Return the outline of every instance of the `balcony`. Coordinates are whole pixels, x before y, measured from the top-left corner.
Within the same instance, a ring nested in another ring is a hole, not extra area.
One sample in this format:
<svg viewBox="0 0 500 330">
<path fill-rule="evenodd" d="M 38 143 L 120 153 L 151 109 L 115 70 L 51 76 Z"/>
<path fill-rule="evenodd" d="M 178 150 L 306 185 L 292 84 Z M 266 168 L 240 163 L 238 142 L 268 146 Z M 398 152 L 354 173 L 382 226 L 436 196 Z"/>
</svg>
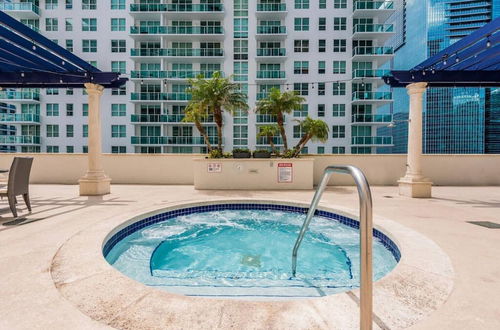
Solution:
<svg viewBox="0 0 500 330">
<path fill-rule="evenodd" d="M 39 145 L 40 143 L 40 136 L 22 135 L 23 136 L 9 135 L 4 135 L 0 136 L 0 145 L 6 145 L 4 144 L 11 145 Z"/>
<path fill-rule="evenodd" d="M 15 3 L 5 2 L 0 2 L 0 11 L 3 11 L 17 19 L 38 19 L 40 15 L 39 7 L 30 2 L 19 2 Z"/>
<path fill-rule="evenodd" d="M 162 93 L 154 93 L 143 92 L 139 93 L 131 93 L 131 101 L 134 102 L 143 102 L 141 101 L 158 102 L 170 101 L 177 102 L 186 102 L 191 100 L 191 94 L 184 93 L 180 92 Z"/>
<path fill-rule="evenodd" d="M 257 61 L 258 60 L 264 60 L 268 61 L 268 60 L 272 61 L 275 60 L 282 61 L 286 59 L 286 48 L 258 48 L 256 52 Z"/>
<path fill-rule="evenodd" d="M 269 146 L 268 139 L 267 137 L 258 137 L 256 140 L 256 146 Z M 283 142 L 282 137 L 280 137 L 276 136 L 272 138 L 274 145 L 278 146 L 282 146 L 283 144 Z"/>
<path fill-rule="evenodd" d="M 395 34 L 393 24 L 355 24 L 353 31 L 353 40 L 377 39 L 378 42 L 382 44 L 390 38 Z"/>
<path fill-rule="evenodd" d="M 198 146 L 204 146 L 206 145 L 203 137 L 181 136 L 167 137 L 169 136 L 131 136 L 131 144 L 136 145 L 175 145 Z M 216 137 L 209 137 L 210 144 L 218 144 L 218 138 Z"/>
<path fill-rule="evenodd" d="M 284 17 L 287 13 L 286 3 L 258 3 L 257 5 L 256 12 L 256 16 L 260 18 L 265 18 L 265 19 L 269 18 Z"/>
<path fill-rule="evenodd" d="M 286 79 L 286 75 L 285 71 L 264 70 L 262 71 L 257 71 L 256 79 L 260 81 L 267 81 L 284 80 Z"/>
<path fill-rule="evenodd" d="M 257 26 L 257 31 L 256 38 L 263 40 L 268 40 L 285 39 L 287 35 L 286 28 L 286 26 Z"/>
<path fill-rule="evenodd" d="M 5 113 L 1 113 L 0 116 L 0 122 L 5 123 L 3 122 L 10 124 L 40 124 L 40 115 L 36 114 L 27 113 L 21 114 L 10 113 L 10 114 Z"/>
<path fill-rule="evenodd" d="M 22 91 L 0 91 L 0 101 L 10 102 L 31 103 L 38 103 L 40 100 L 40 95 L 38 92 Z"/>
<path fill-rule="evenodd" d="M 224 7 L 222 3 L 206 4 L 174 4 L 144 3 L 130 4 L 130 13 L 140 19 L 154 17 L 158 17 L 159 14 L 164 14 L 168 16 L 177 17 L 189 18 L 193 19 L 206 17 L 207 18 L 214 18 L 223 17 L 224 13 Z"/>
<path fill-rule="evenodd" d="M 377 61 L 377 64 L 380 65 L 390 60 L 394 56 L 394 52 L 393 47 L 366 47 L 358 46 L 353 49 L 353 54 L 352 61 Z"/>
<path fill-rule="evenodd" d="M 140 79 L 162 79 L 183 80 L 195 78 L 201 76 L 205 78 L 210 79 L 216 71 L 203 71 L 181 70 L 166 71 L 156 70 L 142 70 L 138 71 L 131 71 L 131 79 L 135 80 Z"/>
<path fill-rule="evenodd" d="M 132 26 L 130 29 L 130 34 L 134 37 L 139 37 L 144 40 L 143 36 L 155 37 L 159 37 L 164 35 L 168 35 L 170 40 L 186 39 L 186 36 L 190 38 L 195 36 L 202 37 L 201 39 L 224 39 L 224 31 L 222 26 Z"/>
<path fill-rule="evenodd" d="M 131 117 L 131 123 L 139 123 L 143 124 L 152 123 L 156 124 L 157 123 L 175 123 L 177 124 L 182 123 L 191 124 L 188 122 L 182 122 L 186 115 L 182 114 L 133 114 Z M 213 116 L 208 116 L 201 121 L 204 123 L 214 123 L 214 120 Z"/>
<path fill-rule="evenodd" d="M 275 115 L 265 114 L 257 114 L 256 117 L 256 123 L 259 124 L 273 124 L 277 123 L 277 118 Z M 284 117 L 284 122 L 286 119 L 284 115 Z"/>
<path fill-rule="evenodd" d="M 352 137 L 351 140 L 351 144 L 354 146 L 388 146 L 393 145 L 393 141 L 392 136 L 359 136 L 357 137 Z"/>
<path fill-rule="evenodd" d="M 352 76 L 353 80 L 359 83 L 359 81 L 365 81 L 369 82 L 375 86 L 381 86 L 385 84 L 384 79 L 383 81 L 382 77 L 387 76 L 391 74 L 390 70 L 385 70 L 379 69 L 375 70 L 369 69 L 356 69 L 358 70 L 354 70 Z"/>
<path fill-rule="evenodd" d="M 394 5 L 394 1 L 355 1 L 353 5 L 353 18 L 378 18 L 379 21 L 385 21 L 395 12 Z"/>
<path fill-rule="evenodd" d="M 131 57 L 180 57 L 197 58 L 195 57 L 204 58 L 212 58 L 223 59 L 224 55 L 223 49 L 211 48 L 194 49 L 192 48 L 140 48 L 136 49 L 131 49 Z"/>
<path fill-rule="evenodd" d="M 352 121 L 351 125 L 356 125 L 360 124 L 365 125 L 367 124 L 372 125 L 386 125 L 392 122 L 392 115 L 388 114 L 374 114 L 376 115 L 368 114 L 355 114 L 351 117 Z"/>
<path fill-rule="evenodd" d="M 355 104 L 373 104 L 373 103 L 382 105 L 385 104 L 392 102 L 392 93 L 390 92 L 354 92 L 352 95 L 352 103 Z"/>
<path fill-rule="evenodd" d="M 256 95 L 256 100 L 261 100 L 267 98 L 269 94 L 269 92 L 258 92 Z"/>
</svg>

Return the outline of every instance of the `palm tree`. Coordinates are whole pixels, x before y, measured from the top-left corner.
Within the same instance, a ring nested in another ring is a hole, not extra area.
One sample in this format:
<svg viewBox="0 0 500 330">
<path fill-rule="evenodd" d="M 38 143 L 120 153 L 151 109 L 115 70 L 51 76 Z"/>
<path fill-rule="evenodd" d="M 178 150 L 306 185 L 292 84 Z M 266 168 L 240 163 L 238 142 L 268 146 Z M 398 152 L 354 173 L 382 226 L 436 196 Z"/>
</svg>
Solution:
<svg viewBox="0 0 500 330">
<path fill-rule="evenodd" d="M 284 92 L 283 93 L 277 88 L 272 88 L 267 98 L 260 100 L 257 104 L 256 112 L 263 114 L 267 114 L 276 116 L 278 125 L 283 142 L 285 150 L 288 150 L 287 140 L 284 125 L 284 113 L 289 114 L 294 110 L 300 108 L 301 104 L 306 100 L 304 98 L 298 95 L 294 91 Z"/>
<path fill-rule="evenodd" d="M 184 122 L 189 122 L 194 123 L 196 127 L 200 133 L 202 135 L 207 146 L 208 153 L 212 152 L 212 148 L 209 137 L 202 123 L 206 119 L 208 115 L 206 109 L 208 108 L 202 103 L 196 103 L 192 102 L 188 104 L 185 110 L 185 117 L 181 120 Z"/>
<path fill-rule="evenodd" d="M 194 79 L 188 79 L 190 86 L 186 91 L 192 95 L 191 103 L 200 103 L 206 105 L 209 114 L 213 114 L 215 122 L 217 126 L 218 140 L 218 149 L 222 151 L 223 109 L 232 113 L 237 109 L 248 110 L 247 95 L 241 92 L 238 84 L 231 82 L 231 77 L 227 78 L 222 77 L 221 72 L 214 72 L 211 79 L 206 79 L 201 75 Z"/>
<path fill-rule="evenodd" d="M 272 151 L 274 154 L 278 154 L 278 152 L 274 144 L 273 139 L 278 133 L 279 135 L 279 127 L 276 125 L 264 125 L 266 126 L 261 126 L 257 135 L 257 137 L 267 137 L 268 144 L 271 146 Z"/>
<path fill-rule="evenodd" d="M 308 116 L 302 121 L 300 121 L 300 125 L 303 132 L 303 136 L 294 148 L 293 157 L 297 157 L 306 144 L 311 140 L 316 141 L 326 142 L 328 138 L 329 126 L 322 120 L 316 120 L 311 118 Z"/>
</svg>

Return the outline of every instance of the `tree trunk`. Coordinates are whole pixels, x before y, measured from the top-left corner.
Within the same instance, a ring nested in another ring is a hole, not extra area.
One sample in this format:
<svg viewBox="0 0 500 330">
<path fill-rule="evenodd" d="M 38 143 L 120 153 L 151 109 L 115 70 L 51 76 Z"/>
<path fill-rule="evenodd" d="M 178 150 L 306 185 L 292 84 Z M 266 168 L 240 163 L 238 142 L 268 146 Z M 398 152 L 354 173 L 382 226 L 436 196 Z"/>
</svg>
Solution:
<svg viewBox="0 0 500 330">
<path fill-rule="evenodd" d="M 214 120 L 217 126 L 218 142 L 218 147 L 221 152 L 223 151 L 222 146 L 222 130 L 223 126 L 222 113 L 222 109 L 219 107 L 215 107 L 214 110 Z"/>
<path fill-rule="evenodd" d="M 300 154 L 301 151 L 304 147 L 309 141 L 312 138 L 308 135 L 306 135 L 306 137 L 302 143 L 303 144 L 299 144 L 294 148 L 295 150 L 293 156 L 296 157 Z"/>
<path fill-rule="evenodd" d="M 285 151 L 288 150 L 288 147 L 286 135 L 284 125 L 284 120 L 283 115 L 280 111 L 277 115 L 277 124 L 279 128 L 281 136 L 283 141 L 284 149 Z"/>
<path fill-rule="evenodd" d="M 277 155 L 278 154 L 276 150 L 276 148 L 273 141 L 273 136 L 267 136 L 268 142 L 268 143 L 271 147 L 273 153 Z"/>
<path fill-rule="evenodd" d="M 208 152 L 209 154 L 212 150 L 212 147 L 208 136 L 205 129 L 204 128 L 201 123 L 197 120 L 195 120 L 195 125 L 200 133 L 202 135 L 207 146 Z"/>
</svg>

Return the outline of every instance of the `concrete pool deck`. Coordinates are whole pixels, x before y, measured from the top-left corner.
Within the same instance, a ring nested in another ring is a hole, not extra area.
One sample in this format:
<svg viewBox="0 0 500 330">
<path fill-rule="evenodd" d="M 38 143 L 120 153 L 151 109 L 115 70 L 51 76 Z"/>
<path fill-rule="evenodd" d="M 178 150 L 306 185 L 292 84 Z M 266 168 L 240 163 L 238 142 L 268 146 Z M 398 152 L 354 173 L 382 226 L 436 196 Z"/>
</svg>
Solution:
<svg viewBox="0 0 500 330">
<path fill-rule="evenodd" d="M 50 185 L 32 185 L 33 214 L 28 214 L 20 202 L 20 213 L 25 219 L 12 220 L 5 200 L 0 219 L 0 270 L 2 278 L 0 282 L 0 306 L 2 313 L 0 320 L 0 329 L 96 329 L 109 327 L 89 317 L 79 310 L 82 306 L 70 302 L 55 285 L 52 272 L 54 258 L 78 234 L 122 215 L 124 221 L 134 215 L 165 207 L 172 203 L 241 198 L 288 200 L 309 202 L 312 197 L 313 191 L 197 191 L 191 186 L 112 186 L 112 194 L 99 198 L 78 197 L 78 186 Z M 375 216 L 389 219 L 425 236 L 435 242 L 450 258 L 454 273 L 452 292 L 443 304 L 412 326 L 413 329 L 500 329 L 500 230 L 472 225 L 466 221 L 489 221 L 500 223 L 500 187 L 434 187 L 434 199 L 422 200 L 410 199 L 398 196 L 396 187 L 373 187 Z M 334 187 L 325 192 L 322 205 L 334 207 L 338 206 L 355 210 L 358 202 L 354 187 Z M 190 328 L 207 327 L 202 324 L 191 324 Z M 411 287 L 401 287 L 394 290 L 417 290 Z M 381 319 L 382 324 L 391 324 L 390 320 Z M 252 323 L 248 322 L 246 328 L 252 328 Z M 326 308 L 321 313 L 332 313 Z M 85 260 L 85 250 L 80 257 Z M 373 303 L 377 310 L 377 298 Z M 191 308 L 188 302 L 184 308 Z M 120 310 L 114 312 L 119 315 Z"/>
</svg>

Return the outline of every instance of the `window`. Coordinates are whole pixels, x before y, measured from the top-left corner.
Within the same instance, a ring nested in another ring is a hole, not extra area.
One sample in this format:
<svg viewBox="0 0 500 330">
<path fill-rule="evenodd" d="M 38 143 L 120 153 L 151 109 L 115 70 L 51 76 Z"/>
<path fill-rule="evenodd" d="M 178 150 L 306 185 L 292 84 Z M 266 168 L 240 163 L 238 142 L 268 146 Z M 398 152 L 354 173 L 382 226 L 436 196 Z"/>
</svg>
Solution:
<svg viewBox="0 0 500 330">
<path fill-rule="evenodd" d="M 371 154 L 371 147 L 351 147 L 351 153 L 354 154 Z"/>
<path fill-rule="evenodd" d="M 85 10 L 96 10 L 97 8 L 97 0 L 82 0 L 82 9 Z"/>
<path fill-rule="evenodd" d="M 46 0 L 45 3 L 45 9 L 49 10 L 56 9 L 57 9 L 58 5 L 58 0 Z"/>
<path fill-rule="evenodd" d="M 127 94 L 125 85 L 124 87 L 117 88 L 113 88 L 111 92 L 112 95 L 125 95 Z"/>
<path fill-rule="evenodd" d="M 46 95 L 59 95 L 59 89 L 57 88 L 47 88 L 46 91 Z"/>
<path fill-rule="evenodd" d="M 65 0 L 65 8 L 68 9 L 72 9 L 73 7 L 73 0 Z"/>
<path fill-rule="evenodd" d="M 334 83 L 333 84 L 333 95 L 345 95 L 346 93 L 346 83 L 342 82 L 336 82 Z"/>
<path fill-rule="evenodd" d="M 66 125 L 66 137 L 74 137 L 74 125 Z"/>
<path fill-rule="evenodd" d="M 126 51 L 126 40 L 111 40 L 111 52 L 114 53 L 125 53 Z"/>
<path fill-rule="evenodd" d="M 124 61 L 112 61 L 111 64 L 111 70 L 112 72 L 116 72 L 124 74 L 126 73 L 126 62 Z"/>
<path fill-rule="evenodd" d="M 318 146 L 317 149 L 317 154 L 324 154 L 325 152 L 325 147 L 323 146 Z"/>
<path fill-rule="evenodd" d="M 111 137 L 114 138 L 121 138 L 126 137 L 126 126 L 124 125 L 112 125 L 111 128 Z"/>
<path fill-rule="evenodd" d="M 345 74 L 346 72 L 346 61 L 333 61 L 333 73 L 336 74 Z"/>
<path fill-rule="evenodd" d="M 66 88 L 66 95 L 74 95 L 73 89 L 72 88 L 68 88 L 67 90 Z"/>
<path fill-rule="evenodd" d="M 318 104 L 317 107 L 317 116 L 320 117 L 325 117 L 325 104 Z"/>
<path fill-rule="evenodd" d="M 236 60 L 247 60 L 248 58 L 248 40 L 234 40 L 233 43 L 233 59 Z"/>
<path fill-rule="evenodd" d="M 324 61 L 318 61 L 318 74 L 325 74 L 326 72 L 326 62 Z"/>
<path fill-rule="evenodd" d="M 47 105 L 46 103 L 46 115 L 49 116 L 59 116 L 59 104 L 48 103 Z"/>
<path fill-rule="evenodd" d="M 309 52 L 309 40 L 294 40 L 294 52 Z"/>
<path fill-rule="evenodd" d="M 322 96 L 326 95 L 325 87 L 325 83 L 324 82 L 320 82 L 319 84 L 318 82 L 318 96 Z"/>
<path fill-rule="evenodd" d="M 74 112 L 74 105 L 72 104 L 66 104 L 66 116 L 73 116 Z"/>
<path fill-rule="evenodd" d="M 347 0 L 334 0 L 334 8 L 337 9 L 342 9 L 347 8 Z"/>
<path fill-rule="evenodd" d="M 73 40 L 71 39 L 67 39 L 65 42 L 66 46 L 66 50 L 71 51 L 69 52 L 73 52 L 74 48 L 73 47 Z"/>
<path fill-rule="evenodd" d="M 58 19 L 56 18 L 46 18 L 45 23 L 46 26 L 45 27 L 46 31 L 58 31 Z"/>
<path fill-rule="evenodd" d="M 295 18 L 294 21 L 294 27 L 295 31 L 309 31 L 309 18 Z"/>
<path fill-rule="evenodd" d="M 66 146 L 66 153 L 74 153 L 74 146 Z"/>
<path fill-rule="evenodd" d="M 126 31 L 126 19 L 124 18 L 111 18 L 111 31 Z"/>
<path fill-rule="evenodd" d="M 345 126 L 341 125 L 333 125 L 332 128 L 332 138 L 345 138 Z"/>
<path fill-rule="evenodd" d="M 297 109 L 294 109 L 293 114 L 294 117 L 306 117 L 308 114 L 308 104 L 301 104 L 301 107 Z"/>
<path fill-rule="evenodd" d="M 326 0 L 319 0 L 319 9 L 326 9 Z"/>
<path fill-rule="evenodd" d="M 248 81 L 248 62 L 244 61 L 236 61 L 233 63 L 234 75 L 234 80 L 237 81 Z"/>
<path fill-rule="evenodd" d="M 126 116 L 126 104 L 112 104 L 111 107 L 111 115 L 115 117 L 117 117 L 122 116 L 120 117 Z"/>
<path fill-rule="evenodd" d="M 334 20 L 334 25 L 333 23 L 334 30 L 346 30 L 347 26 L 347 19 L 344 17 L 335 17 Z"/>
<path fill-rule="evenodd" d="M 308 95 L 308 83 L 294 83 L 294 91 L 299 95 Z"/>
<path fill-rule="evenodd" d="M 88 115 L 88 111 L 89 107 L 87 103 L 83 103 L 85 104 L 82 104 L 82 115 L 83 117 L 87 117 Z"/>
<path fill-rule="evenodd" d="M 234 38 L 248 38 L 248 18 L 235 18 L 234 21 Z"/>
<path fill-rule="evenodd" d="M 82 31 L 97 31 L 97 19 L 95 18 L 82 18 Z"/>
<path fill-rule="evenodd" d="M 82 42 L 82 51 L 85 52 L 89 53 L 90 52 L 97 52 L 97 40 L 92 39 L 92 40 L 87 39 L 83 39 Z"/>
<path fill-rule="evenodd" d="M 294 61 L 294 74 L 309 74 L 309 62 L 307 61 Z"/>
<path fill-rule="evenodd" d="M 319 17 L 318 26 L 319 31 L 325 31 L 326 29 L 326 18 L 324 17 Z"/>
<path fill-rule="evenodd" d="M 346 39 L 334 39 L 333 42 L 333 52 L 346 52 Z"/>
<path fill-rule="evenodd" d="M 65 21 L 65 31 L 73 31 L 73 19 L 71 18 L 66 18 Z"/>
<path fill-rule="evenodd" d="M 324 39 L 320 39 L 318 42 L 318 51 L 321 53 L 326 52 L 326 40 Z"/>
<path fill-rule="evenodd" d="M 111 0 L 111 10 L 122 10 L 126 9 L 126 0 Z"/>
<path fill-rule="evenodd" d="M 302 130 L 302 126 L 298 125 L 294 125 L 293 128 L 293 138 L 300 139 L 304 135 Z"/>
<path fill-rule="evenodd" d="M 295 9 L 309 9 L 309 0 L 295 0 Z"/>
<path fill-rule="evenodd" d="M 332 154 L 345 154 L 345 147 L 332 147 Z"/>
<path fill-rule="evenodd" d="M 86 124 L 85 123 L 82 127 L 82 137 L 86 138 L 87 136 L 88 138 L 88 125 Z"/>
<path fill-rule="evenodd" d="M 49 137 L 59 137 L 59 125 L 46 125 L 46 136 Z"/>
<path fill-rule="evenodd" d="M 126 146 L 113 146 L 111 147 L 111 151 L 113 154 L 117 154 L 126 153 Z"/>
<path fill-rule="evenodd" d="M 333 104 L 332 112 L 332 116 L 335 117 L 344 117 L 345 115 L 345 104 Z"/>
<path fill-rule="evenodd" d="M 88 153 L 88 146 L 82 146 L 82 152 L 84 153 Z"/>
<path fill-rule="evenodd" d="M 47 153 L 59 153 L 59 147 L 57 146 L 48 146 L 46 147 Z"/>
</svg>

